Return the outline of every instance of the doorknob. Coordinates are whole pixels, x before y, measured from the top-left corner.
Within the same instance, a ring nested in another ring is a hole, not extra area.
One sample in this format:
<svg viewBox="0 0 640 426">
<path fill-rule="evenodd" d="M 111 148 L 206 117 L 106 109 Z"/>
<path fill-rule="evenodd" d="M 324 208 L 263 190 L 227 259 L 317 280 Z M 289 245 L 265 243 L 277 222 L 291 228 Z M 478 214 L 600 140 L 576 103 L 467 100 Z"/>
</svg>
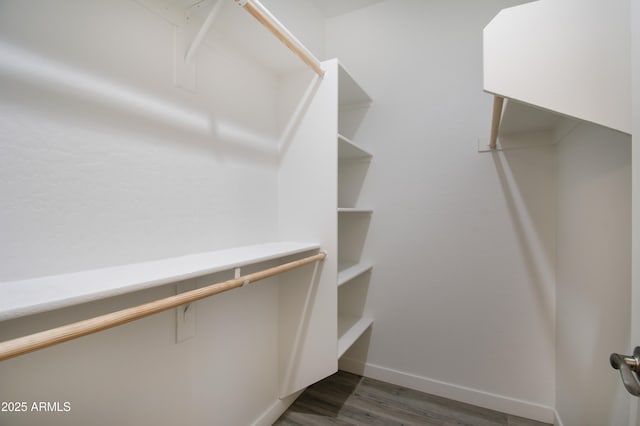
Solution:
<svg viewBox="0 0 640 426">
<path fill-rule="evenodd" d="M 640 396 L 640 382 L 637 375 L 640 371 L 640 346 L 634 348 L 633 356 L 627 356 L 614 353 L 611 354 L 610 359 L 611 366 L 615 369 L 619 369 L 623 383 L 628 392 L 635 396 Z"/>
</svg>

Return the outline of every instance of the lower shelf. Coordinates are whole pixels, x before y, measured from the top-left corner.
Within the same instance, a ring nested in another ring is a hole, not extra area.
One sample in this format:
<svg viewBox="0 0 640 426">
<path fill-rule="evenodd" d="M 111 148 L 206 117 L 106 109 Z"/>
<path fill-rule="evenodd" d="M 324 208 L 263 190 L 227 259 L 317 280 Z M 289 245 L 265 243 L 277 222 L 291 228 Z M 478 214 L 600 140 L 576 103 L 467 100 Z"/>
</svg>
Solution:
<svg viewBox="0 0 640 426">
<path fill-rule="evenodd" d="M 118 266 L 10 282 L 0 282 L 0 321 L 6 320 L 102 299 L 214 273 L 317 249 L 320 245 L 313 243 L 283 242 L 274 242 L 195 254 Z"/>
<path fill-rule="evenodd" d="M 360 317 L 340 314 L 338 320 L 338 358 L 342 357 L 342 356 L 373 323 L 373 319 L 369 317 Z"/>
</svg>

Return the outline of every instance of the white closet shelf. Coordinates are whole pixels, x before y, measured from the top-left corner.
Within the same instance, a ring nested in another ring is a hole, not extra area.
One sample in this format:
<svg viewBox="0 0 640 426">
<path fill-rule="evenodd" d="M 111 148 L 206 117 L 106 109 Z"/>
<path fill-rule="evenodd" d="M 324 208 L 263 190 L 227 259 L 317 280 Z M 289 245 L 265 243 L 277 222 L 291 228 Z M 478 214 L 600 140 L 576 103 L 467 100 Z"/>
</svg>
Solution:
<svg viewBox="0 0 640 426">
<path fill-rule="evenodd" d="M 339 96 L 339 104 L 343 106 L 350 105 L 368 105 L 372 102 L 372 98 L 367 93 L 356 81 L 338 60 L 339 70 L 338 80 Z"/>
<path fill-rule="evenodd" d="M 360 317 L 340 314 L 338 320 L 338 358 L 342 357 L 344 354 L 373 323 L 373 319 L 369 317 Z"/>
<path fill-rule="evenodd" d="M 195 254 L 145 262 L 30 279 L 0 283 L 0 321 L 6 320 L 66 307 L 159 286 L 222 271 L 318 249 L 320 245 L 313 243 L 283 242 L 274 242 Z"/>
<path fill-rule="evenodd" d="M 346 265 L 339 265 L 338 282 L 338 286 L 340 286 L 373 269 L 373 264 L 366 262 L 365 263 L 361 263 Z"/>
<path fill-rule="evenodd" d="M 367 214 L 371 214 L 373 213 L 373 209 L 361 208 L 348 208 L 340 207 L 337 209 L 339 214 L 340 213 L 352 213 Z"/>
<path fill-rule="evenodd" d="M 338 134 L 338 159 L 371 159 L 373 155 L 350 140 L 342 135 Z"/>
<path fill-rule="evenodd" d="M 612 9 L 608 2 L 590 2 L 579 8 L 569 7 L 563 2 L 536 1 L 502 9 L 483 29 L 483 87 L 486 92 L 496 95 L 498 99 L 493 116 L 494 138 L 500 125 L 500 104 L 502 98 L 514 100 L 566 116 L 630 134 L 631 130 L 630 95 L 629 78 L 620 78 L 628 75 L 628 48 L 626 32 L 620 29 L 628 24 L 628 17 L 623 8 Z M 541 31 L 531 22 L 545 22 L 545 31 Z"/>
</svg>

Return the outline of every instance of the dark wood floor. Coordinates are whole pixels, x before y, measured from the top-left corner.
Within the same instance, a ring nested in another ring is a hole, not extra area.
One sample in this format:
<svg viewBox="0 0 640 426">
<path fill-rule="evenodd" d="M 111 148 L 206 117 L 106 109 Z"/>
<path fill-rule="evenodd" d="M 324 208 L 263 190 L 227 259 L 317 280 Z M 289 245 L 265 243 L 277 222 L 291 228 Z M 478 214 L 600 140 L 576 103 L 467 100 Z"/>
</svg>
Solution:
<svg viewBox="0 0 640 426">
<path fill-rule="evenodd" d="M 548 426 L 545 424 L 450 400 L 368 378 L 361 377 L 350 373 L 340 371 L 326 379 L 309 387 L 280 418 L 273 426 L 315 426 L 332 425 L 383 426 L 406 425 L 459 426 L 463 425 L 476 426 Z"/>
</svg>

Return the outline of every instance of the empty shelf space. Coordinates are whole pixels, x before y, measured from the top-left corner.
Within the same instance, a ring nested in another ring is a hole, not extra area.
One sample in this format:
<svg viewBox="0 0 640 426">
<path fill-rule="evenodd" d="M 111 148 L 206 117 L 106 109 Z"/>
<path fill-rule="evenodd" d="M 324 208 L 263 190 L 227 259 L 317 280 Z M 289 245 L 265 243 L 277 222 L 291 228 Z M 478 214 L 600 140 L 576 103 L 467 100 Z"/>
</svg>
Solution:
<svg viewBox="0 0 640 426">
<path fill-rule="evenodd" d="M 339 90 L 339 105 L 347 105 L 370 104 L 372 99 L 344 67 L 343 65 L 339 63 L 339 80 L 338 84 Z"/>
<path fill-rule="evenodd" d="M 350 140 L 342 135 L 338 134 L 338 155 L 339 159 L 371 159 L 373 155 Z"/>
<path fill-rule="evenodd" d="M 338 320 L 338 358 L 342 357 L 342 356 L 373 323 L 373 319 L 368 317 L 359 317 L 340 314 Z"/>
<path fill-rule="evenodd" d="M 344 265 L 339 265 L 338 282 L 338 287 L 369 271 L 372 269 L 373 265 L 370 263 L 356 263 L 358 264 Z"/>
<path fill-rule="evenodd" d="M 0 321 L 111 297 L 222 271 L 318 249 L 320 245 L 289 242 L 276 242 L 175 257 L 164 259 L 44 277 L 0 283 Z"/>
</svg>

